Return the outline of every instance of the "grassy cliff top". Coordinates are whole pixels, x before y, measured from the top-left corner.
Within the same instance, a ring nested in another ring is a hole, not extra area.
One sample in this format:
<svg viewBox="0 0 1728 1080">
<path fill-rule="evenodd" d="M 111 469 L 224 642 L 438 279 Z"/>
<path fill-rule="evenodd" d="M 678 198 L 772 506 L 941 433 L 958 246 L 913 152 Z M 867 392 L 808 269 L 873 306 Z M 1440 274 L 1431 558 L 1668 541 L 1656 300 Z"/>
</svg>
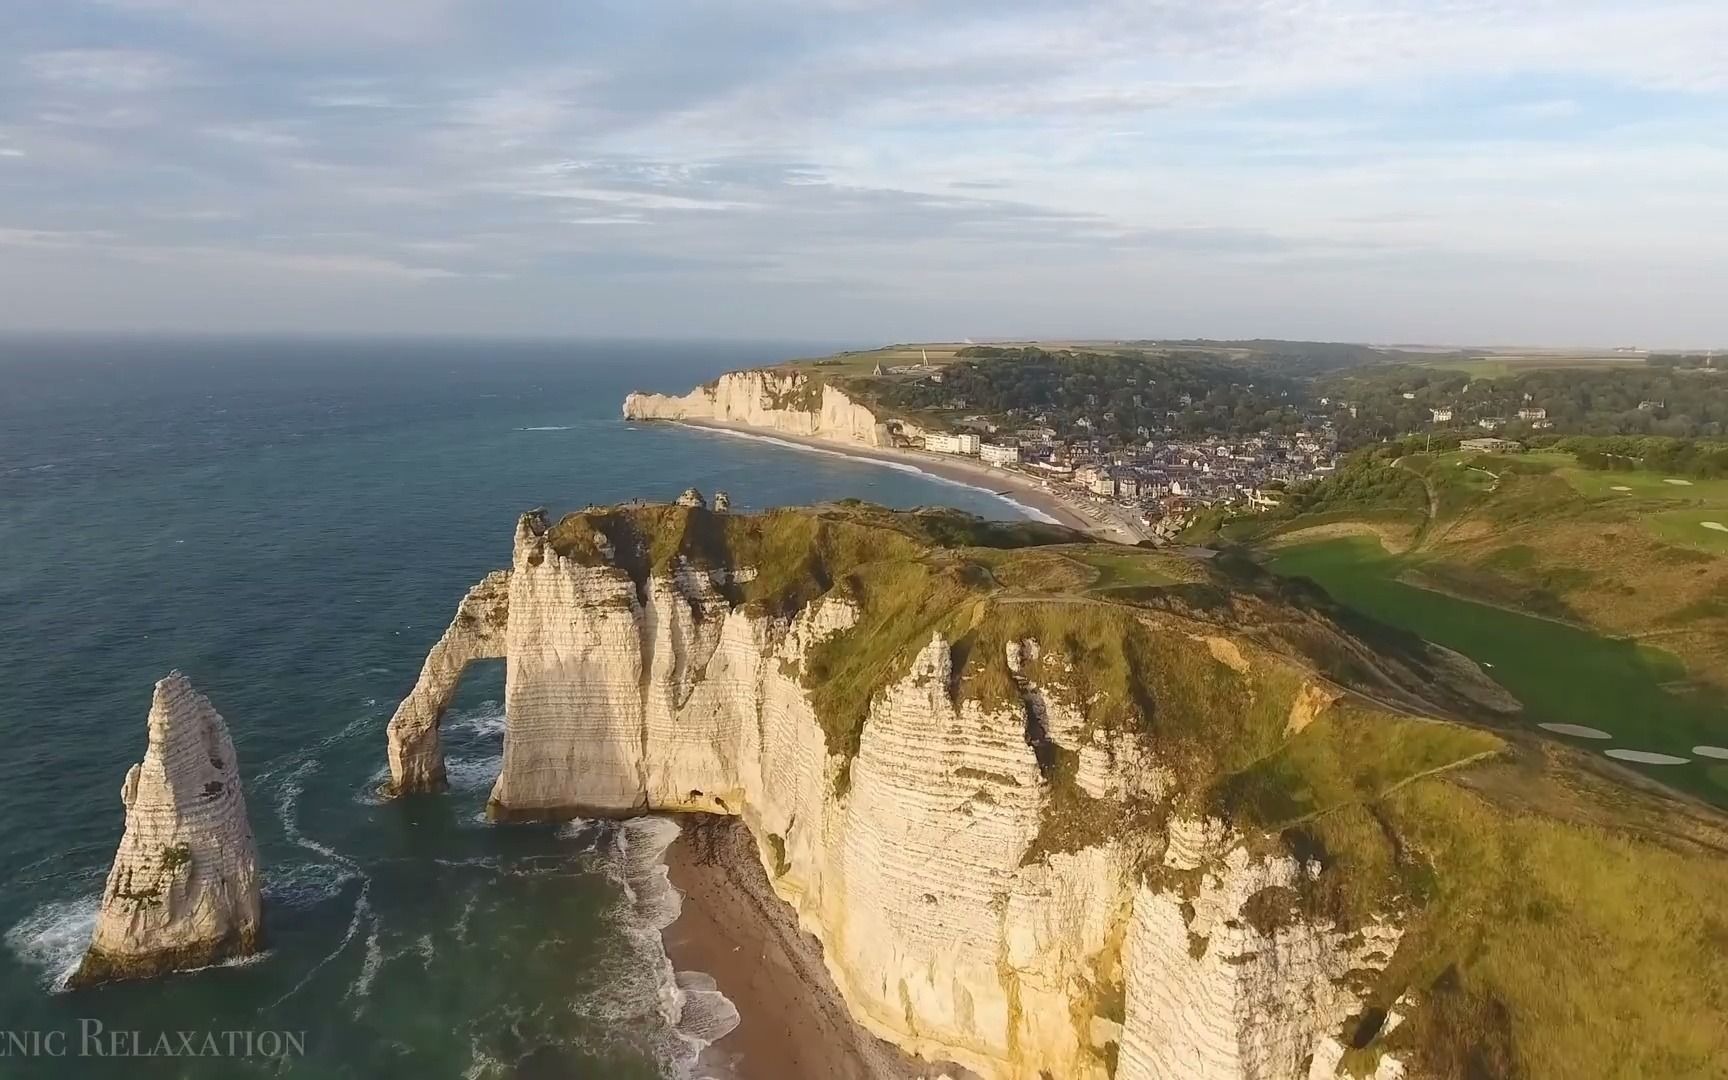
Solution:
<svg viewBox="0 0 1728 1080">
<path fill-rule="evenodd" d="M 1529 723 L 1559 725 L 1557 738 L 1577 739 L 1565 726 L 1601 733 L 1592 750 L 1665 755 L 1668 760 L 1632 765 L 1666 783 L 1728 807 L 1728 765 L 1712 750 L 1728 743 L 1728 480 L 1654 469 L 1585 467 L 1572 453 L 1422 453 L 1391 447 L 1357 457 L 1334 478 L 1293 496 L 1284 512 L 1225 523 L 1221 538 L 1257 551 L 1275 571 L 1312 578 L 1351 606 L 1466 653 L 1485 664 L 1525 705 Z"/>
<path fill-rule="evenodd" d="M 1426 1077 L 1721 1076 L 1728 1057 L 1728 966 L 1720 961 L 1728 942 L 1728 824 L 1715 812 L 1628 780 L 1598 758 L 1540 739 L 1495 706 L 1496 690 L 1471 664 L 1338 604 L 1312 583 L 1283 579 L 1231 554 L 1208 560 L 1096 542 L 1056 526 L 990 522 L 949 510 L 899 511 L 849 502 L 747 515 L 659 506 L 600 509 L 567 516 L 548 531 L 549 543 L 567 558 L 604 563 L 599 536 L 639 581 L 677 565 L 756 568 L 754 580 L 721 586 L 736 605 L 785 618 L 822 595 L 846 596 L 859 610 L 858 624 L 817 644 L 800 673 L 834 753 L 855 753 L 875 693 L 907 672 L 914 654 L 938 633 L 954 647 L 954 699 L 1017 709 L 1023 689 L 1005 659 L 1009 644 L 1034 638 L 1042 649 L 1022 674 L 1082 714 L 1088 732 L 1140 741 L 1173 776 L 1176 789 L 1160 802 L 1093 799 L 1076 782 L 1077 753 L 1029 729 L 1047 791 L 1042 827 L 1027 862 L 1157 828 L 1171 813 L 1223 816 L 1257 848 L 1314 859 L 1324 870 L 1300 888 L 1254 898 L 1252 919 L 1270 929 L 1291 918 L 1324 919 L 1349 930 L 1390 913 L 1407 931 L 1384 973 L 1353 974 L 1370 1007 L 1343 1031 L 1353 1067 L 1369 1073 L 1381 1053 L 1394 1052 Z M 1141 871 L 1162 888 L 1190 890 L 1197 880 L 1162 869 L 1154 856 Z M 1379 1021 L 1393 1008 L 1408 1019 L 1384 1036 Z"/>
</svg>

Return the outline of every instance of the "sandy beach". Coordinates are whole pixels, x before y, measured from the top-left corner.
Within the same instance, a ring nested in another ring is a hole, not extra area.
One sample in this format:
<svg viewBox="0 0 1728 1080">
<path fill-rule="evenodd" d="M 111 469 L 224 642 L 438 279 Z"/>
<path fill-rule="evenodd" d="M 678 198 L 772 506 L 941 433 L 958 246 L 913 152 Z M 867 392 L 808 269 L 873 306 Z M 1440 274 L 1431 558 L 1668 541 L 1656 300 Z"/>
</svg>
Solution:
<svg viewBox="0 0 1728 1080">
<path fill-rule="evenodd" d="M 1105 516 L 1100 510 L 1045 487 L 1041 481 L 1021 472 L 1005 470 L 965 457 L 894 448 L 872 447 L 795 435 L 747 425 L 707 420 L 686 419 L 669 422 L 702 429 L 773 440 L 818 452 L 832 453 L 883 464 L 909 466 L 945 480 L 996 493 L 1043 514 L 1061 524 L 1111 541 L 1136 543 L 1141 537 Z"/>
<path fill-rule="evenodd" d="M 739 1011 L 739 1026 L 707 1049 L 698 1075 L 744 1080 L 877 1080 L 972 1075 L 954 1065 L 934 1065 L 909 1056 L 863 1029 L 850 1016 L 823 963 L 820 943 L 798 928 L 793 910 L 773 893 L 747 828 L 737 819 L 688 814 L 679 818 L 682 833 L 665 854 L 672 884 L 685 896 L 680 917 L 664 933 L 667 952 L 676 970 L 707 972 Z"/>
</svg>

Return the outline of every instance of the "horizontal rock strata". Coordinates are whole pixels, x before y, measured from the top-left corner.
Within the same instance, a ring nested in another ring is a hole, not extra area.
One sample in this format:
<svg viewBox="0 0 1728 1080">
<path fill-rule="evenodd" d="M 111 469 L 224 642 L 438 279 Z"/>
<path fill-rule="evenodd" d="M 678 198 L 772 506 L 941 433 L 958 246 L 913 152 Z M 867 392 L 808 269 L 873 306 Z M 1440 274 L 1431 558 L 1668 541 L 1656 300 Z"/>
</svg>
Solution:
<svg viewBox="0 0 1728 1080">
<path fill-rule="evenodd" d="M 91 945 L 69 984 L 82 986 L 203 966 L 258 951 L 263 936 L 257 858 L 232 741 L 222 717 L 177 671 L 157 683 L 148 722 L 148 746 L 143 761 L 129 769 L 120 794 L 126 810 L 125 830 L 107 880 Z"/>
<path fill-rule="evenodd" d="M 872 411 L 837 388 L 794 371 L 751 370 L 727 373 L 714 382 L 679 396 L 635 392 L 628 395 L 622 408 L 626 420 L 705 420 L 744 425 L 772 432 L 870 446 L 890 445 L 886 427 Z"/>
<path fill-rule="evenodd" d="M 495 818 L 686 810 L 742 815 L 776 891 L 823 944 L 825 961 L 854 1014 L 873 1032 L 931 1060 L 951 1060 L 992 1079 L 1304 1077 L 1359 1007 L 1343 976 L 1385 964 L 1399 931 L 1379 924 L 1351 938 L 1297 918 L 1258 930 L 1243 908 L 1319 873 L 1318 865 L 1249 854 L 1221 822 L 1157 823 L 1070 849 L 1035 849 L 1055 788 L 1039 761 L 1039 744 L 1073 756 L 1076 784 L 1091 798 L 1151 803 L 1163 798 L 1170 777 L 1132 745 L 1113 743 L 1031 674 L 1042 642 L 1015 642 L 1009 654 L 1022 700 L 995 708 L 953 698 L 954 650 L 939 634 L 928 637 L 907 671 L 873 696 L 854 757 L 832 753 L 803 680 L 811 648 L 858 619 L 854 605 L 832 593 L 784 617 L 730 604 L 715 582 L 751 569 L 701 570 L 677 560 L 670 572 L 636 576 L 611 556 L 597 566 L 553 551 L 544 520 L 529 516 L 518 526 L 512 569 L 484 581 L 484 611 L 504 613 L 502 634 L 478 639 L 459 613 L 390 729 L 392 773 L 400 789 L 437 774 L 434 706 L 452 695 L 463 655 L 506 655 L 506 754 L 489 803 Z"/>
</svg>

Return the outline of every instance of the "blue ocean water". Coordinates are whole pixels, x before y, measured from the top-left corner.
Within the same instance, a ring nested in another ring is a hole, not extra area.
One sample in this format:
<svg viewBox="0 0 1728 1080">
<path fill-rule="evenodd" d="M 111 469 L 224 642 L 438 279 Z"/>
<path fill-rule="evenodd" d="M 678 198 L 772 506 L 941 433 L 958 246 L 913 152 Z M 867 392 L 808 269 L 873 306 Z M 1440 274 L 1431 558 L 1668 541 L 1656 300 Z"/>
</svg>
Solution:
<svg viewBox="0 0 1728 1080">
<path fill-rule="evenodd" d="M 479 816 L 502 749 L 501 666 L 471 673 L 445 726 L 453 790 L 448 795 L 380 803 L 385 723 L 469 583 L 507 561 L 515 515 L 536 504 L 558 511 L 631 498 L 670 499 L 686 486 L 727 489 L 741 509 L 853 496 L 898 506 L 941 503 L 1005 518 L 1015 509 L 988 494 L 877 466 L 670 426 L 622 423 L 619 402 L 631 388 L 681 391 L 726 369 L 823 349 L 814 345 L 357 341 L 20 339 L 0 341 L 0 796 L 0 929 L 0 1077 L 650 1077 L 677 1074 L 696 1044 L 663 1017 L 668 986 L 654 928 L 668 899 L 642 887 L 643 862 L 664 839 L 650 826 L 489 827 Z M 143 752 L 151 685 L 171 668 L 183 669 L 226 717 L 235 737 L 266 878 L 268 954 L 254 962 L 138 984 L 67 994 L 54 987 L 82 950 L 122 822 L 120 779 Z M 303 1032 L 304 1056 L 109 1060 L 89 1051 L 182 1030 Z M 15 1039 L 56 1031 L 65 1056 L 33 1056 Z"/>
</svg>

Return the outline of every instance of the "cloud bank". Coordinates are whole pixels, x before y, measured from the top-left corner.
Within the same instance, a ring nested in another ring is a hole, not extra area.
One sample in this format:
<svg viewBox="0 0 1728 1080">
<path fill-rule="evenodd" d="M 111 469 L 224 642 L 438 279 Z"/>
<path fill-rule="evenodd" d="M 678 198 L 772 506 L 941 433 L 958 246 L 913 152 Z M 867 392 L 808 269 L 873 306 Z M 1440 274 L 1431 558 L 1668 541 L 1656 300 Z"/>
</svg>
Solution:
<svg viewBox="0 0 1728 1080">
<path fill-rule="evenodd" d="M 0 12 L 0 329 L 192 329 L 905 339 L 971 336 L 1297 336 L 1389 341 L 1713 344 L 1728 340 L 1728 31 L 1728 7 L 1717 0 L 929 0 L 670 0 L 666 3 L 450 0 L 66 0 Z"/>
</svg>

